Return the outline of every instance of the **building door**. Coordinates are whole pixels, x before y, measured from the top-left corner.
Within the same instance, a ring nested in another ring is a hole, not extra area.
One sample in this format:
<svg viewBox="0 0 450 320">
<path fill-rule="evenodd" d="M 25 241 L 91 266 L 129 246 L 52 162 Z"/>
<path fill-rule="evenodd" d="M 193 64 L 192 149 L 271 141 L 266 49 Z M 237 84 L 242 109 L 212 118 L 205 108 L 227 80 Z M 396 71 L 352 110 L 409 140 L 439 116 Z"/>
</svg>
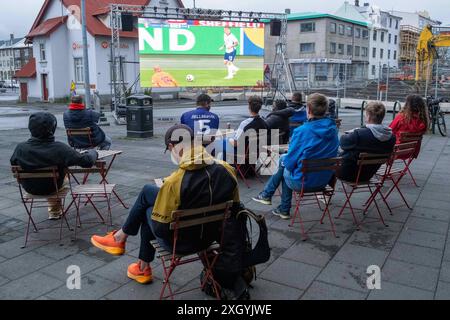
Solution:
<svg viewBox="0 0 450 320">
<path fill-rule="evenodd" d="M 43 101 L 48 101 L 48 75 L 46 74 L 42 74 L 42 91 Z"/>
<path fill-rule="evenodd" d="M 20 101 L 23 102 L 27 102 L 28 92 L 28 84 L 26 83 L 20 83 Z"/>
</svg>

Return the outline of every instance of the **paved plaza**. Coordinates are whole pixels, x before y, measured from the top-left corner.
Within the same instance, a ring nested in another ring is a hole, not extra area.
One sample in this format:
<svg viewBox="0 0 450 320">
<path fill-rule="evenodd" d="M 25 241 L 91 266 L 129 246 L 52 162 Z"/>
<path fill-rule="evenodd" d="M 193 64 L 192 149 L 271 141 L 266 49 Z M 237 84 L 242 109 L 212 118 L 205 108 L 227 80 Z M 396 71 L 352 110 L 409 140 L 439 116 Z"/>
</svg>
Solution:
<svg viewBox="0 0 450 320">
<path fill-rule="evenodd" d="M 272 253 L 270 261 L 257 267 L 258 277 L 250 292 L 252 299 L 284 300 L 311 299 L 450 299 L 450 167 L 450 143 L 448 138 L 428 135 L 424 139 L 421 156 L 413 163 L 412 170 L 420 187 L 414 187 L 410 178 L 405 178 L 401 187 L 413 207 L 412 212 L 404 207 L 396 209 L 391 217 L 385 207 L 380 206 L 390 227 L 385 227 L 378 221 L 364 224 L 361 231 L 356 231 L 348 211 L 341 220 L 335 220 L 339 238 L 335 238 L 329 233 L 311 234 L 308 241 L 302 242 L 299 227 L 289 227 L 289 223 L 270 214 L 272 208 L 255 203 L 250 199 L 261 191 L 263 186 L 258 180 L 251 180 L 250 190 L 240 181 L 241 199 L 247 207 L 265 216 L 269 227 L 269 237 Z M 113 257 L 93 247 L 89 241 L 91 235 L 106 233 L 106 226 L 96 222 L 96 215 L 89 206 L 82 208 L 83 228 L 79 230 L 79 239 L 72 243 L 67 229 L 61 245 L 58 241 L 29 243 L 25 249 L 21 249 L 27 218 L 19 196 L 17 184 L 10 171 L 9 160 L 15 146 L 29 137 L 26 115 L 19 114 L 0 118 L 0 299 L 158 299 L 162 282 L 162 267 L 156 259 L 153 265 L 154 283 L 144 286 L 127 278 L 126 267 L 137 260 L 139 237 L 130 238 L 127 244 L 127 253 L 121 257 Z M 168 156 L 164 154 L 163 133 L 186 108 L 164 108 L 159 106 L 155 113 L 155 137 L 147 140 L 127 139 L 125 127 L 113 125 L 104 129 L 113 139 L 113 148 L 124 152 L 116 161 L 109 176 L 109 182 L 118 184 L 118 191 L 127 204 L 132 204 L 142 187 L 155 179 L 169 175 L 175 168 Z M 189 288 L 199 285 L 200 264 L 178 268 L 173 279 L 175 288 Z M 246 117 L 246 106 L 233 105 L 214 108 L 221 118 L 223 128 L 228 122 L 235 126 Z M 69 290 L 66 285 L 68 266 L 79 265 L 82 275 L 81 290 Z M 369 290 L 366 284 L 368 267 L 373 265 L 381 267 L 381 290 Z M 359 125 L 359 111 L 342 111 L 343 125 L 341 132 Z M 115 225 L 119 227 L 129 213 L 114 200 L 113 217 Z M 332 214 L 336 216 L 344 201 L 343 190 L 339 188 L 332 204 Z M 31 235 L 33 239 L 57 238 L 58 229 Z M 203 293 L 198 290 L 177 297 L 179 299 L 208 299 Z M 319 209 L 308 207 L 303 210 L 306 219 L 320 217 Z M 45 220 L 47 213 L 45 209 L 35 211 L 37 220 Z M 56 133 L 57 139 L 65 142 L 65 131 L 59 127 Z M 395 193 L 390 200 L 393 207 L 403 204 Z M 373 221 L 377 214 L 372 210 L 364 219 L 368 222 Z M 365 198 L 360 195 L 355 202 L 361 206 Z M 327 226 L 309 225 L 314 231 Z M 75 211 L 70 211 L 72 225 Z M 279 198 L 274 198 L 274 205 L 278 204 Z M 44 221 L 41 225 L 46 226 L 50 222 Z M 56 113 L 61 119 L 61 109 Z"/>
</svg>

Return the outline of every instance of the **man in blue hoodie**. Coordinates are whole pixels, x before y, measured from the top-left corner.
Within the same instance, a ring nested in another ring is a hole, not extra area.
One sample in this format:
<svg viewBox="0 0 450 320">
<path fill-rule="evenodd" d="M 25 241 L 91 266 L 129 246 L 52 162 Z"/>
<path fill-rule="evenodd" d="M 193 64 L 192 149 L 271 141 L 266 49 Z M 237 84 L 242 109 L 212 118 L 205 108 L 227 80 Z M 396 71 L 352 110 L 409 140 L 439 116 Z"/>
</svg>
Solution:
<svg viewBox="0 0 450 320">
<path fill-rule="evenodd" d="M 293 191 L 300 191 L 304 182 L 304 191 L 322 189 L 333 179 L 333 172 L 324 172 L 310 173 L 304 177 L 302 171 L 302 160 L 324 159 L 336 157 L 338 152 L 339 143 L 338 136 L 338 131 L 336 127 L 335 121 L 326 116 L 328 109 L 328 100 L 324 95 L 318 94 L 314 94 L 308 97 L 307 106 L 307 110 L 308 122 L 295 130 L 289 148 L 288 153 L 280 158 L 280 165 L 278 171 L 271 178 L 266 185 L 264 189 L 257 197 L 253 198 L 254 201 L 267 205 L 271 205 L 271 200 L 275 192 L 281 183 L 282 187 L 281 205 L 271 212 L 283 219 L 290 219 L 290 211 L 292 204 L 292 195 Z"/>
</svg>

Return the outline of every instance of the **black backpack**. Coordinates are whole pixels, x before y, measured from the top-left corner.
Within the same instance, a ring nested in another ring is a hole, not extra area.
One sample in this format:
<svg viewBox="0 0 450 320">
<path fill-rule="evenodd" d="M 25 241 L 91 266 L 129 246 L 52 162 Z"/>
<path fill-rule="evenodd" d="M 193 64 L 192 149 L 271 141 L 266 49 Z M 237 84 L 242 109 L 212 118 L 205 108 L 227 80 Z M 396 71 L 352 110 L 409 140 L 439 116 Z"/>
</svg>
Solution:
<svg viewBox="0 0 450 320">
<path fill-rule="evenodd" d="M 217 261 L 213 271 L 215 280 L 219 283 L 220 296 L 224 300 L 246 300 L 250 299 L 249 290 L 251 282 L 256 279 L 256 265 L 267 262 L 270 258 L 270 248 L 268 240 L 268 230 L 264 216 L 255 213 L 241 205 L 237 213 L 233 213 L 225 222 L 224 237 L 222 252 Z M 257 243 L 253 246 L 252 236 L 254 222 L 259 228 L 259 235 Z M 214 297 L 216 296 L 213 284 L 208 282 L 204 289 L 205 293 Z M 204 270 L 199 278 L 203 280 L 204 274 Z"/>
</svg>

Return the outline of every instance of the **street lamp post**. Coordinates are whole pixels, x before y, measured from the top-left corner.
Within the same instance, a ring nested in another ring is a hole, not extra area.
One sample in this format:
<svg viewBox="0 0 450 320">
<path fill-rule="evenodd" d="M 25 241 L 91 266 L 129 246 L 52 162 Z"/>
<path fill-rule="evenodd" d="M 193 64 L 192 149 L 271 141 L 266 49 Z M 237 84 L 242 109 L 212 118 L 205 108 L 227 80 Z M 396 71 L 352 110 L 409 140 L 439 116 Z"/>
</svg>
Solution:
<svg viewBox="0 0 450 320">
<path fill-rule="evenodd" d="M 89 71 L 88 45 L 87 39 L 86 20 L 86 0 L 81 0 L 82 28 L 83 55 L 83 61 L 84 67 L 83 65 L 84 73 L 84 79 L 85 85 L 84 83 L 85 91 L 85 100 L 86 108 L 90 108 L 91 106 L 90 86 Z"/>
</svg>

